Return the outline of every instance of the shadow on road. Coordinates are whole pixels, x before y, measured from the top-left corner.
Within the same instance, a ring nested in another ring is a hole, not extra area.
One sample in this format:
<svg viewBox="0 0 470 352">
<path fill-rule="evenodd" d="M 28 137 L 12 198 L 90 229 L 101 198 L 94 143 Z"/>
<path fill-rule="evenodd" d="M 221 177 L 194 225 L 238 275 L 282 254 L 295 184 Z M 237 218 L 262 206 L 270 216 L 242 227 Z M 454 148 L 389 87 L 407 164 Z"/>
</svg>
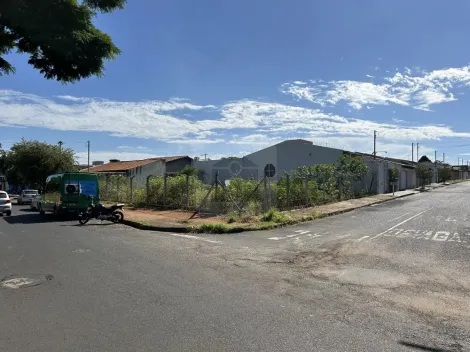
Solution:
<svg viewBox="0 0 470 352">
<path fill-rule="evenodd" d="M 63 224 L 59 226 L 66 227 L 80 227 L 97 226 L 104 226 L 115 225 L 115 224 L 111 222 L 108 222 L 104 223 L 88 223 L 84 225 L 78 224 L 80 223 L 74 224 Z"/>
<path fill-rule="evenodd" d="M 410 342 L 402 341 L 398 341 L 399 344 L 416 350 L 434 352 L 451 352 L 455 350 L 450 350 L 446 349 L 429 347 L 421 344 L 418 344 Z"/>
<path fill-rule="evenodd" d="M 50 214 L 41 215 L 38 213 L 33 211 L 29 211 L 25 209 L 19 210 L 25 213 L 16 215 L 8 216 L 3 216 L 3 220 L 10 224 L 34 224 L 39 223 L 56 222 L 60 222 L 73 219 L 70 217 L 61 217 Z"/>
</svg>

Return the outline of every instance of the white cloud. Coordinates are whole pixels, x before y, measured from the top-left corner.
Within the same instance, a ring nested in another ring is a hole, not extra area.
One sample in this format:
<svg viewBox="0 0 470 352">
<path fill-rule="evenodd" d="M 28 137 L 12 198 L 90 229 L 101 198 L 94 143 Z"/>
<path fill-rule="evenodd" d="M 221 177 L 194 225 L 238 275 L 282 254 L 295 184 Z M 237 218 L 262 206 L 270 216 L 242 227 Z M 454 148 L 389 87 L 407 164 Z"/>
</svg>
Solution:
<svg viewBox="0 0 470 352">
<path fill-rule="evenodd" d="M 116 147 L 119 149 L 127 149 L 136 150 L 134 149 L 141 150 L 150 150 L 150 148 L 143 146 L 127 146 L 124 145 Z"/>
<path fill-rule="evenodd" d="M 127 102 L 93 99 L 66 104 L 34 95 L 4 90 L 0 92 L 0 124 L 12 127 L 41 127 L 61 131 L 97 131 L 106 132 L 111 135 L 153 139 L 172 143 L 172 150 L 177 150 L 179 145 L 185 150 L 201 145 L 222 143 L 233 144 L 242 144 L 255 146 L 271 144 L 283 138 L 309 136 L 313 138 L 338 136 L 349 137 L 371 137 L 374 130 L 378 130 L 383 139 L 401 141 L 414 141 L 437 140 L 444 137 L 470 137 L 470 132 L 455 132 L 450 127 L 442 125 L 413 126 L 409 123 L 403 125 L 399 119 L 391 123 L 381 123 L 369 120 L 345 117 L 315 109 L 277 103 L 248 100 L 235 101 L 217 107 L 213 105 L 196 105 L 186 101 Z M 328 99 L 336 102 L 346 97 L 352 100 L 356 88 L 362 90 L 363 96 L 353 102 L 359 106 L 366 102 L 372 106 L 371 101 L 386 103 L 393 100 L 403 104 L 408 102 L 402 98 L 391 96 L 384 100 L 384 94 L 390 94 L 386 89 L 370 83 L 344 83 L 345 91 L 332 93 Z M 188 109 L 194 111 L 195 115 L 191 120 L 181 117 L 181 113 Z M 428 100 L 440 98 L 426 95 L 415 94 L 415 99 Z M 452 72 L 446 76 L 460 77 L 460 73 Z M 434 72 L 432 77 L 441 77 L 442 73 Z M 205 117 L 210 111 L 212 119 Z M 314 84 L 323 85 L 319 80 Z M 125 150 L 124 146 L 118 150 Z"/>
<path fill-rule="evenodd" d="M 180 144 L 214 144 L 226 142 L 222 139 L 209 140 L 207 139 L 177 139 L 175 140 L 171 140 L 167 141 L 167 143 Z"/>
<path fill-rule="evenodd" d="M 394 104 L 411 107 L 422 110 L 429 110 L 432 105 L 450 102 L 456 100 L 452 90 L 470 85 L 470 66 L 443 69 L 425 72 L 418 68 L 414 70 L 416 74 L 412 74 L 412 70 L 406 67 L 404 73 L 396 72 L 393 76 L 384 78 L 382 83 L 374 83 L 348 80 L 332 81 L 320 84 L 316 81 L 311 81 L 310 85 L 299 85 L 294 82 L 283 84 L 280 89 L 283 93 L 291 95 L 297 99 L 310 101 L 321 106 L 331 106 L 343 101 L 355 109 L 360 109 L 368 105 L 385 105 Z"/>
<path fill-rule="evenodd" d="M 103 161 L 106 163 L 111 159 L 117 159 L 122 161 L 135 160 L 139 160 L 158 157 L 163 155 L 157 155 L 149 153 L 130 152 L 110 151 L 90 151 L 90 163 L 93 161 Z M 75 153 L 77 161 L 81 164 L 86 164 L 88 155 L 87 152 L 79 152 Z"/>
</svg>

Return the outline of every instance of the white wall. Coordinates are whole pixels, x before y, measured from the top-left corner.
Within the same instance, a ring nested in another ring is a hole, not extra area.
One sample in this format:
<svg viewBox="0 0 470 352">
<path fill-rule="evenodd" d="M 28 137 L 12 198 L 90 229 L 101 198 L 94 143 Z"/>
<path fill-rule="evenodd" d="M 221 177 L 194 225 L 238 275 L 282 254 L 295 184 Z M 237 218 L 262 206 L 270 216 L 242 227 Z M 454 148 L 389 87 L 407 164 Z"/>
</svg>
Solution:
<svg viewBox="0 0 470 352">
<path fill-rule="evenodd" d="M 129 170 L 127 175 L 130 180 L 134 176 L 133 180 L 133 184 L 134 188 L 138 188 L 145 187 L 146 183 L 147 177 L 151 175 L 156 177 L 157 176 L 163 177 L 165 173 L 165 163 L 161 161 L 155 161 L 155 162 Z"/>
</svg>

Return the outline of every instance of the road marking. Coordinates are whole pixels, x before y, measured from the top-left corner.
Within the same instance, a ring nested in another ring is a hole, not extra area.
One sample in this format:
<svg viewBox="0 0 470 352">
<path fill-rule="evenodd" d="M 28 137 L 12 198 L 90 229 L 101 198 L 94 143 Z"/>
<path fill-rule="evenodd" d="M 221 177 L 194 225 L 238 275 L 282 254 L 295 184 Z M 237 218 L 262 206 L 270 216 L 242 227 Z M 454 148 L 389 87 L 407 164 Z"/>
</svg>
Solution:
<svg viewBox="0 0 470 352">
<path fill-rule="evenodd" d="M 408 213 L 403 214 L 399 216 L 388 221 L 387 220 L 387 224 L 388 222 L 392 222 L 399 219 L 400 218 L 407 215 L 411 213 L 412 212 L 408 212 Z"/>
<path fill-rule="evenodd" d="M 168 234 L 175 237 L 179 237 L 184 238 L 198 240 L 211 243 L 221 243 L 221 241 L 212 240 L 196 236 L 192 235 L 178 234 L 174 233 L 172 234 Z"/>
<path fill-rule="evenodd" d="M 340 239 L 351 236 L 351 234 L 348 234 L 340 236 L 337 238 Z"/>
<path fill-rule="evenodd" d="M 14 278 L 12 279 L 6 280 L 1 283 L 1 286 L 12 289 L 17 289 L 23 286 L 28 285 L 34 282 L 35 281 L 27 278 Z"/>
<path fill-rule="evenodd" d="M 378 234 L 375 236 L 369 239 L 369 241 L 377 238 L 388 232 L 409 221 L 423 214 L 433 208 L 429 208 L 429 209 L 423 211 L 405 220 L 400 223 L 395 225 L 383 232 Z"/>
<path fill-rule="evenodd" d="M 272 240 L 273 240 L 277 241 L 286 238 L 284 237 L 272 237 L 267 239 Z"/>
<path fill-rule="evenodd" d="M 21 255 L 17 260 L 19 261 L 23 259 L 24 257 L 24 255 Z"/>
<path fill-rule="evenodd" d="M 400 239 L 408 239 L 421 240 L 443 242 L 466 243 L 470 242 L 470 233 L 458 233 L 454 231 L 432 231 L 428 230 L 404 229 L 393 229 L 382 235 L 385 237 L 392 237 Z"/>
<path fill-rule="evenodd" d="M 356 240 L 356 242 L 359 242 L 370 237 L 371 236 L 364 236 Z"/>
</svg>

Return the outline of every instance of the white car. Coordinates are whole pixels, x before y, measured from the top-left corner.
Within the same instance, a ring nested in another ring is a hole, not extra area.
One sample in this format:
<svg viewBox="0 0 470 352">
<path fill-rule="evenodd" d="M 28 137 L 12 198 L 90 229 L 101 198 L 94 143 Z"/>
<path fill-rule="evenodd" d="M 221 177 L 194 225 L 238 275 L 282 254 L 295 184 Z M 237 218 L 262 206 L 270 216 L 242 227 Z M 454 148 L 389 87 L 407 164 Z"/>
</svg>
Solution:
<svg viewBox="0 0 470 352">
<path fill-rule="evenodd" d="M 8 194 L 4 191 L 0 191 L 0 214 L 5 214 L 8 216 L 10 216 L 12 212 L 12 206 L 11 201 Z"/>
<path fill-rule="evenodd" d="M 36 190 L 23 190 L 20 194 L 17 201 L 19 205 L 26 204 L 31 204 L 33 198 L 34 198 L 38 195 L 38 191 Z"/>
</svg>

